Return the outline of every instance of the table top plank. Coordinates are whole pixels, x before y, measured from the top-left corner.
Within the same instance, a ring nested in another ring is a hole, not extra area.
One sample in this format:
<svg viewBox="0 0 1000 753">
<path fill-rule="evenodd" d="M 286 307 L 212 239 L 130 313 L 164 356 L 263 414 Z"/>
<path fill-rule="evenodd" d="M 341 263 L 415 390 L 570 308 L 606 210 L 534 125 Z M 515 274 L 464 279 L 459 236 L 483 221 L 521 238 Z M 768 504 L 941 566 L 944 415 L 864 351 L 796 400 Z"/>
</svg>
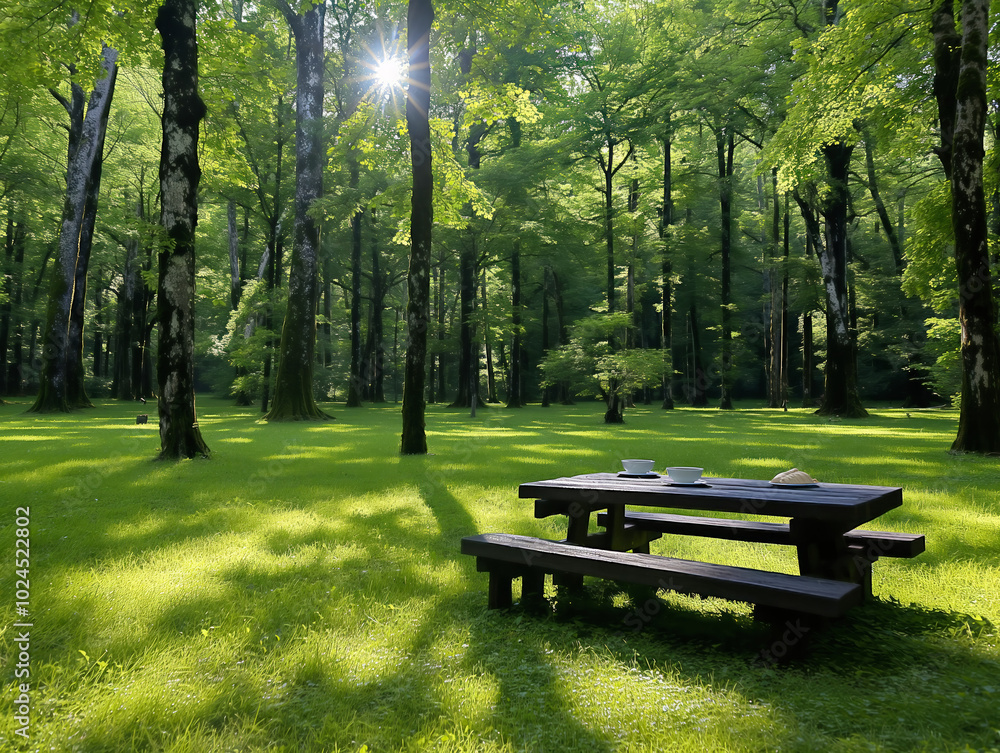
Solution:
<svg viewBox="0 0 1000 753">
<path fill-rule="evenodd" d="M 902 488 L 848 484 L 820 483 L 817 487 L 801 488 L 773 486 L 768 481 L 705 477 L 706 486 L 688 486 L 670 485 L 662 478 L 650 480 L 623 478 L 613 473 L 595 473 L 520 484 L 519 497 L 569 503 L 593 511 L 616 505 L 686 509 L 831 521 L 854 528 L 902 505 Z"/>
</svg>

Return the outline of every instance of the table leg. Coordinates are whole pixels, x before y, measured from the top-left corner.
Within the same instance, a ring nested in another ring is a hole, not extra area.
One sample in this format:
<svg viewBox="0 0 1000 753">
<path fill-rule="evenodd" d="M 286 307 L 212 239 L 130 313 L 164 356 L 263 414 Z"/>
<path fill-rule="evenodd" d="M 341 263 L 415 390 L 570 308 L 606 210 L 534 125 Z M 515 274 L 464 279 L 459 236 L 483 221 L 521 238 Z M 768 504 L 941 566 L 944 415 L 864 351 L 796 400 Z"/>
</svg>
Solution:
<svg viewBox="0 0 1000 753">
<path fill-rule="evenodd" d="M 623 505 L 613 505 L 607 509 L 608 523 L 606 529 L 609 535 L 609 548 L 618 551 L 624 551 L 629 548 L 625 538 L 625 509 Z"/>
<path fill-rule="evenodd" d="M 588 535 L 590 519 L 590 510 L 581 505 L 574 504 L 567 510 L 568 526 L 566 540 L 570 543 L 582 546 L 588 546 Z M 583 589 L 583 575 L 563 573 L 553 573 L 553 585 L 563 586 L 573 589 Z"/>
<path fill-rule="evenodd" d="M 864 583 L 863 573 L 859 570 L 854 554 L 850 549 L 842 531 L 826 522 L 809 519 L 791 519 L 790 524 L 790 533 L 797 548 L 800 574 L 849 582 Z"/>
<path fill-rule="evenodd" d="M 566 540 L 571 543 L 583 546 L 587 545 L 588 534 L 590 521 L 590 511 L 582 506 L 572 507 L 568 512 L 568 526 Z"/>
</svg>

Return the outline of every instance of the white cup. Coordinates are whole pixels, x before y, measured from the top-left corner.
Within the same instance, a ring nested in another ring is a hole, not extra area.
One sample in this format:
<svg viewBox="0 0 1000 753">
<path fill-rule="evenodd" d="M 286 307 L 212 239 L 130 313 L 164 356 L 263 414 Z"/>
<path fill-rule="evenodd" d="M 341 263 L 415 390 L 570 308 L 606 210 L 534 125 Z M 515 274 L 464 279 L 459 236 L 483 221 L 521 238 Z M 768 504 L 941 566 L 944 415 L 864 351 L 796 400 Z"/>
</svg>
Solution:
<svg viewBox="0 0 1000 753">
<path fill-rule="evenodd" d="M 692 484 L 696 483 L 700 480 L 704 469 L 700 467 L 669 467 L 667 471 L 670 481 L 681 484 Z"/>
<path fill-rule="evenodd" d="M 655 464 L 655 460 L 641 459 L 624 459 L 621 461 L 625 472 L 631 475 L 644 475 L 650 473 Z"/>
</svg>

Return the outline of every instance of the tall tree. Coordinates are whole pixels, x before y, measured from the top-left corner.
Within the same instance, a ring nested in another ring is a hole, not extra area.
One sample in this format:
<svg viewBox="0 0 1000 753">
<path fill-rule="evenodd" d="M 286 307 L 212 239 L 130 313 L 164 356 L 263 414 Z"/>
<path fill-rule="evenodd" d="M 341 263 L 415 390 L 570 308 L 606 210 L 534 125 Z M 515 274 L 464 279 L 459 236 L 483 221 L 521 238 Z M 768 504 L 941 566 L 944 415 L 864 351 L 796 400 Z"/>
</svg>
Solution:
<svg viewBox="0 0 1000 753">
<path fill-rule="evenodd" d="M 517 408 L 525 406 L 526 402 L 523 396 L 523 385 L 522 364 L 523 356 L 522 333 L 523 326 L 522 321 L 521 260 L 521 244 L 519 238 L 514 238 L 511 258 L 512 302 L 511 326 L 513 331 L 512 339 L 507 408 Z M 547 293 L 544 293 L 543 306 L 547 306 Z M 543 274 L 547 285 L 548 274 L 546 270 Z M 543 338 L 547 340 L 547 332 L 543 332 Z M 543 349 L 547 348 L 547 342 L 544 342 Z"/>
<path fill-rule="evenodd" d="M 65 108 L 70 120 L 66 186 L 57 262 L 54 268 L 46 317 L 40 391 L 30 411 L 42 413 L 56 411 L 61 412 L 90 404 L 82 390 L 82 319 L 86 272 L 89 260 L 99 189 L 105 137 L 111 102 L 117 77 L 117 51 L 105 45 L 102 54 L 103 77 L 97 81 L 88 101 L 84 90 L 74 82 L 68 100 L 53 90 L 54 95 Z M 71 336 L 71 323 L 77 329 L 75 338 Z M 70 395 L 70 383 L 75 387 Z"/>
<path fill-rule="evenodd" d="M 858 383 L 857 332 L 851 317 L 848 262 L 851 159 L 856 145 L 855 118 L 843 116 L 845 110 L 852 112 L 859 106 L 855 101 L 842 107 L 832 92 L 848 88 L 835 76 L 843 67 L 843 40 L 850 30 L 843 26 L 844 15 L 838 0 L 823 0 L 817 27 L 807 23 L 795 23 L 803 35 L 802 47 L 814 51 L 808 58 L 810 69 L 795 82 L 800 95 L 765 151 L 764 162 L 773 159 L 794 174 L 785 184 L 798 185 L 795 198 L 807 220 L 807 228 L 820 261 L 826 297 L 827 355 L 824 373 L 824 392 L 817 414 L 862 418 L 868 415 L 861 402 Z M 824 229 L 820 228 L 818 218 L 810 222 L 816 209 L 824 219 Z M 817 153 L 823 158 L 820 164 L 814 159 Z"/>
<path fill-rule="evenodd" d="M 935 49 L 935 94 L 938 101 L 942 144 L 938 152 L 951 185 L 952 221 L 955 237 L 955 255 L 959 285 L 959 316 L 961 328 L 962 382 L 959 429 L 951 450 L 986 453 L 1000 452 L 1000 342 L 997 335 L 997 312 L 989 259 L 986 203 L 983 183 L 984 137 L 986 115 L 989 18 L 990 0 L 962 0 L 962 36 L 956 31 L 953 0 L 939 0 L 933 11 L 933 29 Z"/>
<path fill-rule="evenodd" d="M 674 410 L 674 381 L 672 323 L 673 301 L 673 263 L 671 252 L 673 225 L 672 149 L 673 133 L 669 109 L 665 114 L 665 129 L 662 137 L 663 157 L 662 199 L 658 232 L 661 243 L 660 276 L 661 330 L 661 346 L 664 352 L 664 371 L 661 383 L 663 394 L 662 408 L 666 410 Z"/>
<path fill-rule="evenodd" d="M 716 140 L 716 156 L 719 185 L 720 220 L 721 288 L 721 333 L 722 337 L 720 378 L 721 384 L 720 408 L 726 410 L 733 409 L 732 396 L 732 280 L 733 174 L 734 164 L 735 138 L 732 122 L 711 124 Z"/>
<path fill-rule="evenodd" d="M 849 302 L 848 261 L 848 222 L 849 194 L 848 183 L 853 146 L 842 139 L 824 145 L 821 150 L 825 159 L 829 177 L 826 196 L 820 205 L 826 228 L 825 242 L 816 244 L 822 268 L 826 294 L 827 356 L 824 374 L 824 393 L 817 414 L 851 417 L 864 417 L 868 415 L 861 403 L 857 378 L 857 332 L 851 321 Z"/>
<path fill-rule="evenodd" d="M 285 0 L 275 0 L 295 36 L 297 78 L 296 101 L 296 182 L 293 245 L 289 274 L 288 301 L 279 349 L 280 353 L 274 396 L 265 420 L 322 420 L 330 417 L 316 405 L 313 391 L 313 371 L 316 337 L 316 313 L 319 296 L 320 222 L 311 212 L 314 203 L 322 196 L 324 155 L 323 127 L 324 35 L 325 0 L 309 5 L 301 15 Z"/>
<path fill-rule="evenodd" d="M 194 366 L 195 235 L 198 218 L 198 188 L 201 172 L 198 155 L 199 125 L 205 114 L 205 107 L 198 90 L 198 52 L 196 28 L 197 0 L 166 0 L 159 10 L 156 21 L 164 52 L 162 139 L 160 171 L 161 217 L 165 238 L 159 254 L 159 280 L 158 309 L 159 330 L 157 371 L 159 387 L 158 409 L 161 444 L 159 459 L 177 459 L 208 455 L 209 450 L 201 435 L 195 409 Z"/>
<path fill-rule="evenodd" d="M 430 321 L 429 298 L 433 212 L 433 180 L 429 115 L 431 76 L 429 53 L 431 28 L 434 17 L 433 0 L 409 0 L 407 22 L 409 66 L 409 84 L 406 108 L 406 119 L 410 142 L 412 177 L 410 261 L 408 275 L 408 298 L 406 310 L 407 339 L 403 392 L 401 454 L 427 454 L 425 427 L 425 394 L 427 340 Z"/>
</svg>

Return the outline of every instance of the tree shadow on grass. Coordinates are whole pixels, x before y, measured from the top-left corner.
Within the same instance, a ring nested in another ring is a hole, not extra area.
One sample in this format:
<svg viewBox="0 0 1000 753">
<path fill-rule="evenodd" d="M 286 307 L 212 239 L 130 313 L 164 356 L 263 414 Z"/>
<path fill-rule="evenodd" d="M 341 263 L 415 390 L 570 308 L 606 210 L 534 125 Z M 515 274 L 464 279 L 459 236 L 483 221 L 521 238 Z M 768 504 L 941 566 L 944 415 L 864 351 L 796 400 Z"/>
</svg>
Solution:
<svg viewBox="0 0 1000 753">
<path fill-rule="evenodd" d="M 479 611 L 478 599 L 458 592 L 439 601 L 434 612 L 454 616 L 447 624 L 429 620 L 406 648 L 405 662 L 374 680 L 359 680 L 348 673 L 332 674 L 324 664 L 299 667 L 288 691 L 298 699 L 292 708 L 310 710 L 309 715 L 298 718 L 292 726 L 299 730 L 300 750 L 329 750 L 331 745 L 367 745 L 374 750 L 430 749 L 441 743 L 454 742 L 458 749 L 501 749 L 608 753 L 613 749 L 606 739 L 586 728 L 574 718 L 563 698 L 558 673 L 546 656 L 539 634 L 528 626 L 513 625 L 502 615 Z M 443 630 L 467 631 L 466 651 L 460 655 L 442 656 L 438 643 Z"/>
<path fill-rule="evenodd" d="M 673 597 L 654 607 L 649 600 L 617 606 L 607 597 L 616 587 L 602 583 L 571 599 L 555 599 L 553 611 L 540 617 L 525 610 L 520 619 L 561 622 L 573 630 L 582 645 L 612 653 L 620 662 L 674 668 L 691 684 L 714 681 L 754 702 L 763 701 L 769 709 L 787 718 L 782 725 L 792 740 L 800 734 L 844 740 L 856 736 L 869 746 L 877 739 L 889 749 L 922 749 L 947 734 L 949 749 L 992 749 L 1000 736 L 1000 686 L 1000 663 L 991 647 L 998 629 L 984 618 L 953 611 L 875 600 L 851 611 L 848 616 L 807 634 L 804 651 L 785 651 L 797 647 L 777 644 L 769 627 L 753 622 L 749 613 L 709 598 L 701 610 L 695 597 Z"/>
</svg>

